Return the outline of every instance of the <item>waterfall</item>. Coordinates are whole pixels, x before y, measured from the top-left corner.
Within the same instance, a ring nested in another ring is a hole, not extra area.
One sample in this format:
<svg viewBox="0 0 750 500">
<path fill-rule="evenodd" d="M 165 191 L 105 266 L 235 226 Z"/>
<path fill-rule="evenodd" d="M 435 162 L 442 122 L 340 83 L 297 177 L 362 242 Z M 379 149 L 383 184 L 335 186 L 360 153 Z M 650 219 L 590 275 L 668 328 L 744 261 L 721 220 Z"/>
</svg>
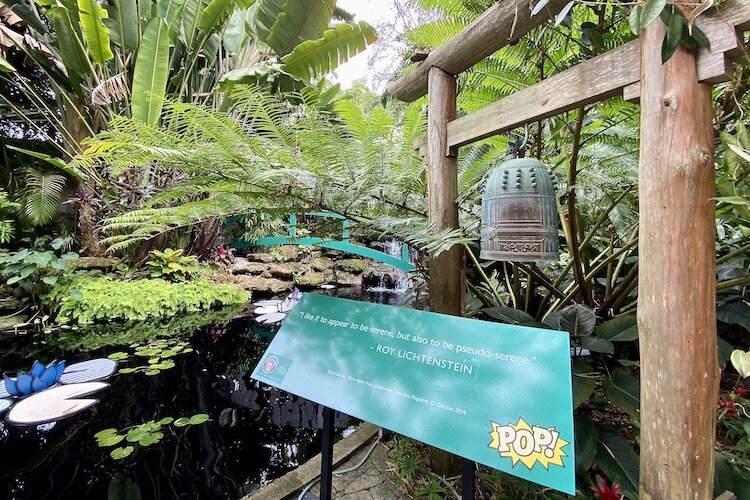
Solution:
<svg viewBox="0 0 750 500">
<path fill-rule="evenodd" d="M 371 281 L 376 286 L 368 286 L 365 291 L 380 293 L 403 293 L 412 286 L 411 278 L 404 271 L 388 266 L 379 266 L 377 279 Z M 390 239 L 383 242 L 383 252 L 398 258 L 402 257 L 402 242 L 395 239 Z"/>
</svg>

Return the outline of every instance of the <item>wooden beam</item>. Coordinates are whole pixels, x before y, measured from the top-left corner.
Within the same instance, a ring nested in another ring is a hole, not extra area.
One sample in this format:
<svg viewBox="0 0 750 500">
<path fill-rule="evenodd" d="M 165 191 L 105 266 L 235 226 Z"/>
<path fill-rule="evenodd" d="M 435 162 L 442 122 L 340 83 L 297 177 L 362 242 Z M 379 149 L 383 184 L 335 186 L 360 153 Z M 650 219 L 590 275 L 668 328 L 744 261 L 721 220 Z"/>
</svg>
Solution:
<svg viewBox="0 0 750 500">
<path fill-rule="evenodd" d="M 456 80 L 454 76 L 437 68 L 431 68 L 429 72 L 428 131 L 428 180 L 429 222 L 436 230 L 455 229 L 459 228 L 457 198 L 458 194 L 457 159 L 455 155 L 448 155 L 447 138 L 447 123 L 456 117 Z M 462 248 L 458 245 L 430 259 L 428 288 L 431 311 L 461 316 L 463 312 L 463 279 L 464 269 Z"/>
<path fill-rule="evenodd" d="M 428 89 L 428 72 L 433 66 L 453 75 L 457 75 L 500 49 L 514 42 L 533 29 L 541 25 L 558 13 L 569 0 L 550 0 L 546 7 L 535 16 L 531 17 L 531 2 L 527 0 L 503 0 L 493 5 L 446 44 L 430 53 L 427 58 L 411 71 L 387 87 L 386 93 L 402 101 L 411 102 L 425 95 Z"/>
<path fill-rule="evenodd" d="M 640 498 L 644 500 L 712 498 L 714 473 L 714 448 L 719 377 L 716 324 L 714 141 L 711 84 L 699 84 L 696 55 L 680 46 L 667 64 L 661 62 L 661 48 L 666 26 L 658 20 L 641 33 L 641 98 L 639 184 L 639 233 L 638 326 L 641 362 L 641 383 Z"/>
<path fill-rule="evenodd" d="M 623 93 L 624 100 L 637 101 L 640 95 L 640 40 L 634 40 L 519 91 L 478 111 L 448 123 L 448 147 L 455 148 L 514 128 L 527 123 L 542 119 Z M 731 73 L 731 59 L 743 54 L 742 37 L 738 30 L 750 28 L 750 0 L 729 0 L 721 8 L 699 18 L 698 24 L 711 41 L 711 49 L 698 52 L 698 76 L 700 82 L 717 83 L 729 80 Z M 414 149 L 425 149 L 426 137 L 422 136 L 414 140 Z"/>
<path fill-rule="evenodd" d="M 640 42 L 636 40 L 586 61 L 538 83 L 525 88 L 499 101 L 471 114 L 452 121 L 448 126 L 448 147 L 462 146 L 483 138 L 512 129 L 522 124 L 551 116 L 617 95 L 623 87 L 640 80 L 639 64 Z"/>
</svg>

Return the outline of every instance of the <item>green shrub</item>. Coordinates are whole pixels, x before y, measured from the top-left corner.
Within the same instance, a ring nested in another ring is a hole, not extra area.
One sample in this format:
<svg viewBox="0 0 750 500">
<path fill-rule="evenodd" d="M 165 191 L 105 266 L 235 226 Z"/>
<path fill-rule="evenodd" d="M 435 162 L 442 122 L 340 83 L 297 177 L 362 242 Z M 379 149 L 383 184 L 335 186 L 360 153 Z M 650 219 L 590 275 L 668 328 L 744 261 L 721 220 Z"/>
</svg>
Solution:
<svg viewBox="0 0 750 500">
<path fill-rule="evenodd" d="M 175 250 L 167 247 L 164 251 L 155 250 L 151 252 L 152 258 L 146 263 L 151 269 L 151 278 L 164 278 L 173 281 L 185 281 L 197 272 L 199 268 L 197 258 L 193 256 L 185 256 L 182 249 Z"/>
<path fill-rule="evenodd" d="M 206 279 L 197 279 L 189 282 L 171 283 L 161 279 L 144 279 L 132 281 L 117 281 L 107 277 L 76 276 L 54 288 L 50 295 L 59 306 L 56 321 L 63 324 L 70 323 L 87 324 L 117 321 L 132 321 L 169 318 L 178 315 L 243 304 L 249 300 L 249 294 L 228 285 L 218 285 Z"/>
</svg>

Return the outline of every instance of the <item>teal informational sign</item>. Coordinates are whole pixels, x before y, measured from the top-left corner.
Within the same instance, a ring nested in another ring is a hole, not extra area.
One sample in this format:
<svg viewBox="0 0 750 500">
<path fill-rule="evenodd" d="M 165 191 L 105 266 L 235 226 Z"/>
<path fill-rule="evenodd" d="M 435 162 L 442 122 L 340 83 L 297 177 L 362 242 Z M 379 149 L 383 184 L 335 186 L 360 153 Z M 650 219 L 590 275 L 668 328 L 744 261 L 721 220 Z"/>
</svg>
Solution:
<svg viewBox="0 0 750 500">
<path fill-rule="evenodd" d="M 323 405 L 513 475 L 575 495 L 575 471 L 569 338 L 566 332 L 500 324 L 409 309 L 327 297 L 306 293 L 282 325 L 251 377 Z"/>
</svg>

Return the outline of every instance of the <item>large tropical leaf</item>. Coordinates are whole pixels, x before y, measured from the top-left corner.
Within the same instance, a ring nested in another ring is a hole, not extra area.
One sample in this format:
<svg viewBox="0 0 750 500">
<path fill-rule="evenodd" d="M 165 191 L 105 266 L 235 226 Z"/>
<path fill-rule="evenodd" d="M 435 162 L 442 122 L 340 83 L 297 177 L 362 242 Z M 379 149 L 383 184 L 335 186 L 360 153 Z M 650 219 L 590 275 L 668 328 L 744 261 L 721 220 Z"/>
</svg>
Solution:
<svg viewBox="0 0 750 500">
<path fill-rule="evenodd" d="M 50 8 L 45 11 L 46 16 L 50 19 L 58 41 L 58 50 L 67 71 L 68 76 L 74 84 L 77 84 L 83 76 L 91 72 L 92 67 L 82 41 L 77 32 L 73 26 L 69 10 L 61 4 L 56 7 Z"/>
<path fill-rule="evenodd" d="M 257 14 L 255 18 L 255 29 L 258 39 L 265 42 L 270 35 L 272 26 L 276 21 L 278 17 L 283 11 L 285 0 L 260 0 L 257 5 Z"/>
<path fill-rule="evenodd" d="M 9 63 L 0 54 L 0 72 L 14 72 L 17 70 Z"/>
<path fill-rule="evenodd" d="M 596 316 L 592 309 L 582 304 L 573 304 L 566 307 L 560 311 L 559 322 L 560 329 L 568 331 L 573 336 L 578 336 L 589 335 L 594 333 L 596 322 Z"/>
<path fill-rule="evenodd" d="M 631 375 L 623 369 L 617 368 L 612 373 L 611 379 L 603 381 L 603 386 L 604 394 L 614 405 L 630 414 L 634 418 L 640 418 L 639 408 L 640 406 L 640 383 L 639 379 Z"/>
<path fill-rule="evenodd" d="M 25 194 L 23 198 L 24 214 L 27 219 L 34 225 L 43 225 L 52 221 L 57 214 L 63 191 L 65 186 L 66 180 L 64 176 L 56 174 L 46 174 L 33 169 L 28 169 L 26 173 L 26 179 Z"/>
<path fill-rule="evenodd" d="M 11 150 L 19 152 L 47 162 L 50 165 L 64 172 L 73 178 L 81 182 L 88 182 L 89 178 L 88 175 L 75 166 L 67 164 L 65 161 L 59 158 L 53 157 L 44 153 L 33 151 L 8 145 L 7 148 Z"/>
<path fill-rule="evenodd" d="M 321 38 L 329 24 L 336 5 L 336 0 L 287 0 L 281 4 L 275 0 L 261 1 L 258 14 L 258 26 L 268 26 L 271 19 L 270 30 L 266 33 L 262 28 L 259 32 L 259 37 L 265 42 L 280 56 L 284 56 L 292 52 L 300 43 Z"/>
<path fill-rule="evenodd" d="M 157 15 L 166 21 L 170 30 L 170 36 L 173 42 L 176 42 L 179 38 L 180 34 L 182 13 L 183 1 L 181 0 L 159 0 L 157 4 Z"/>
<path fill-rule="evenodd" d="M 12 12 L 18 16 L 28 25 L 39 33 L 44 34 L 48 32 L 47 27 L 37 14 L 22 0 L 1 0 L 0 2 L 8 7 Z"/>
<path fill-rule="evenodd" d="M 255 13 L 255 6 L 245 9 L 235 9 L 227 23 L 223 36 L 223 44 L 229 56 L 237 55 L 250 37 L 252 32 L 252 26 Z"/>
<path fill-rule="evenodd" d="M 169 72 L 169 30 L 165 21 L 160 18 L 154 18 L 149 23 L 145 31 L 136 59 L 133 79 L 131 104 L 133 118 L 148 124 L 156 124 L 161 114 Z"/>
<path fill-rule="evenodd" d="M 210 33 L 229 11 L 233 5 L 233 0 L 211 0 L 211 2 L 204 8 L 199 17 L 198 26 L 204 35 Z"/>
<path fill-rule="evenodd" d="M 191 48 L 198 39 L 199 29 L 199 21 L 202 13 L 208 4 L 208 0 L 185 0 L 182 5 L 181 14 L 180 39 L 186 47 Z"/>
<path fill-rule="evenodd" d="M 639 480 L 639 459 L 638 455 L 630 444 L 619 434 L 613 430 L 609 429 L 602 429 L 599 433 L 599 445 L 596 460 L 599 466 L 609 479 L 615 482 L 620 482 L 624 491 L 637 491 Z"/>
<path fill-rule="evenodd" d="M 140 27 L 137 0 L 109 0 L 107 7 L 109 18 L 104 22 L 110 31 L 112 42 L 126 52 L 136 52 L 140 38 Z"/>
<path fill-rule="evenodd" d="M 94 62 L 101 64 L 113 58 L 113 54 L 110 47 L 110 38 L 109 31 L 104 24 L 104 19 L 108 18 L 107 11 L 100 6 L 95 0 L 77 0 L 79 15 L 82 26 L 84 37 L 91 57 Z"/>
<path fill-rule="evenodd" d="M 304 42 L 297 46 L 292 53 L 283 57 L 284 69 L 288 73 L 296 75 L 305 80 L 309 80 L 315 76 L 323 75 L 330 72 L 356 54 L 364 51 L 367 46 L 376 40 L 377 36 L 371 26 L 363 21 L 356 24 L 340 24 L 331 29 L 325 31 L 323 38 Z"/>
</svg>

